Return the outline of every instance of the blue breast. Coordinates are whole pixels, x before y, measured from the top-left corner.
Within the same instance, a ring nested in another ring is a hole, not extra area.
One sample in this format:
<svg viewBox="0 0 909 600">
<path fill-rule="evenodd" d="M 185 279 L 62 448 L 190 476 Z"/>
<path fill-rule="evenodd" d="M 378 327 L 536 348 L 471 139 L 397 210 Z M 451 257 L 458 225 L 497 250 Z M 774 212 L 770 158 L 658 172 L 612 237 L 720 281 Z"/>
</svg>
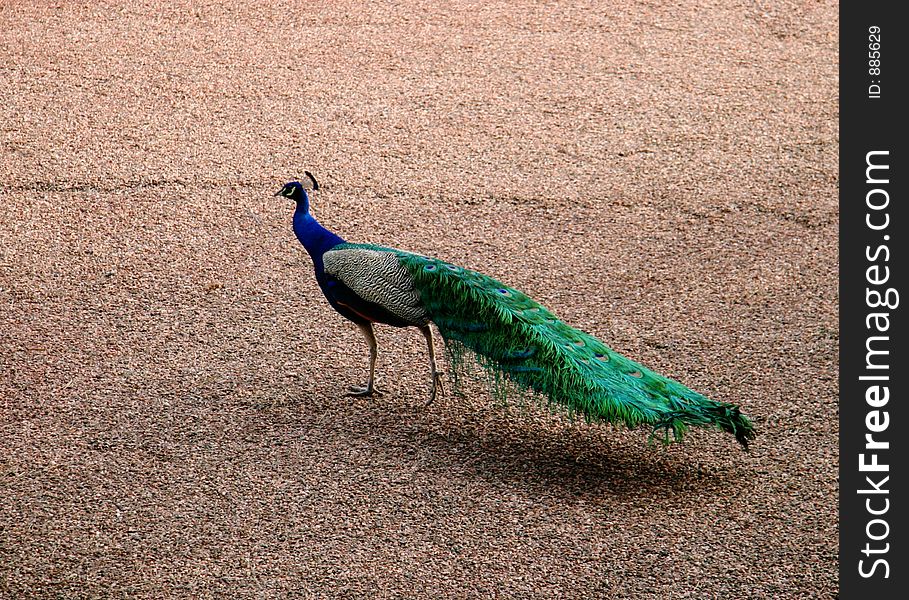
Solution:
<svg viewBox="0 0 909 600">
<path fill-rule="evenodd" d="M 296 236 L 310 255 L 315 266 L 317 278 L 321 280 L 324 276 L 324 266 L 322 256 L 328 251 L 336 246 L 346 242 L 343 238 L 328 230 L 318 223 L 314 217 L 298 206 L 293 218 L 293 229 Z"/>
<path fill-rule="evenodd" d="M 293 219 L 294 234 L 306 249 L 313 262 L 317 281 L 326 298 L 334 309 L 347 319 L 358 323 L 373 322 L 383 322 L 399 326 L 407 325 L 403 321 L 399 323 L 392 315 L 380 307 L 359 297 L 348 287 L 325 273 L 323 255 L 337 245 L 345 243 L 344 239 L 323 227 L 304 207 L 298 206 Z"/>
</svg>

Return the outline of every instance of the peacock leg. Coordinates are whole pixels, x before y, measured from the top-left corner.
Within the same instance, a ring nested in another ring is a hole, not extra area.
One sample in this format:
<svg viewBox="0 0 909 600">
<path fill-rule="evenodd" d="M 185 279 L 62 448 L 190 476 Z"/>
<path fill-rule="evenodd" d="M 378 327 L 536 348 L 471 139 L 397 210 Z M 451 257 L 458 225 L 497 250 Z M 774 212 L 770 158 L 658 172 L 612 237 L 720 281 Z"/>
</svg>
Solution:
<svg viewBox="0 0 909 600">
<path fill-rule="evenodd" d="M 370 351 L 369 366 L 369 378 L 366 386 L 350 386 L 349 391 L 345 396 L 365 396 L 382 395 L 382 392 L 375 387 L 375 371 L 377 356 L 377 343 L 373 329 L 372 324 L 368 322 L 364 324 L 357 323 L 358 327 L 366 339 Z"/>
<path fill-rule="evenodd" d="M 429 325 L 419 327 L 427 342 L 430 362 L 432 382 L 432 387 L 429 399 L 425 406 L 430 406 L 436 397 L 437 389 L 444 394 L 444 389 L 442 385 L 441 375 L 437 369 L 435 355 L 433 338 L 431 329 Z"/>
</svg>

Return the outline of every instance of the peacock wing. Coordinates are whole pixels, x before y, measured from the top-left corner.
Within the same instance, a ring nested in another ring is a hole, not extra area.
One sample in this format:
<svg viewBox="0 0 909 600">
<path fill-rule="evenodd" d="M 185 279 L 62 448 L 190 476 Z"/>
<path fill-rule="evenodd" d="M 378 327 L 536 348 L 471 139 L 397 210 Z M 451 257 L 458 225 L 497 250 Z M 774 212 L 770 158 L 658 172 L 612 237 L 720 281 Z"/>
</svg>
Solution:
<svg viewBox="0 0 909 600">
<path fill-rule="evenodd" d="M 407 324 L 419 326 L 425 325 L 429 319 L 411 275 L 402 265 L 394 251 L 376 246 L 353 244 L 342 244 L 322 254 L 325 273 L 338 280 L 360 299 L 369 304 L 377 305 Z"/>
</svg>

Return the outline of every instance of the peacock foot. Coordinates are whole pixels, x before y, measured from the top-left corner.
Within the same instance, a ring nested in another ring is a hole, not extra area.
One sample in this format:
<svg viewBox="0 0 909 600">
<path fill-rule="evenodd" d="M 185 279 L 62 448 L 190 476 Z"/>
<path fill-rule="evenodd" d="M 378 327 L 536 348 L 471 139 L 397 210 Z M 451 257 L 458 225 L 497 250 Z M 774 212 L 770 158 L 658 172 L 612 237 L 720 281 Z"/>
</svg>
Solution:
<svg viewBox="0 0 909 600">
<path fill-rule="evenodd" d="M 364 397 L 381 396 L 385 393 L 373 386 L 365 385 L 367 386 L 349 386 L 348 391 L 344 396 L 351 397 Z"/>
<path fill-rule="evenodd" d="M 434 401 L 437 395 L 437 391 L 442 394 L 444 394 L 444 388 L 442 382 L 442 378 L 440 373 L 433 373 L 433 381 L 430 396 L 428 400 L 424 406 L 424 408 L 429 407 Z"/>
</svg>

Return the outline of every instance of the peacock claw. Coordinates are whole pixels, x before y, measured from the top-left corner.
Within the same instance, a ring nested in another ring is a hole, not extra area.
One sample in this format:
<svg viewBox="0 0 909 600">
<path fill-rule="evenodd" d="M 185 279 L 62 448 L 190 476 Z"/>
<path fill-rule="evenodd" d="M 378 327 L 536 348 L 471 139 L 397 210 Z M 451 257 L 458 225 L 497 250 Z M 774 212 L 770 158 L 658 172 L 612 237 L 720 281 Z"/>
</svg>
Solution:
<svg viewBox="0 0 909 600">
<path fill-rule="evenodd" d="M 363 386 L 349 386 L 349 391 L 344 395 L 348 397 L 364 397 L 381 396 L 385 393 L 375 387 Z"/>
<path fill-rule="evenodd" d="M 424 406 L 424 408 L 428 408 L 434 401 L 436 397 L 437 393 L 437 388 L 440 393 L 444 395 L 444 387 L 442 383 L 441 373 L 433 373 L 433 383 L 429 399 Z"/>
</svg>

